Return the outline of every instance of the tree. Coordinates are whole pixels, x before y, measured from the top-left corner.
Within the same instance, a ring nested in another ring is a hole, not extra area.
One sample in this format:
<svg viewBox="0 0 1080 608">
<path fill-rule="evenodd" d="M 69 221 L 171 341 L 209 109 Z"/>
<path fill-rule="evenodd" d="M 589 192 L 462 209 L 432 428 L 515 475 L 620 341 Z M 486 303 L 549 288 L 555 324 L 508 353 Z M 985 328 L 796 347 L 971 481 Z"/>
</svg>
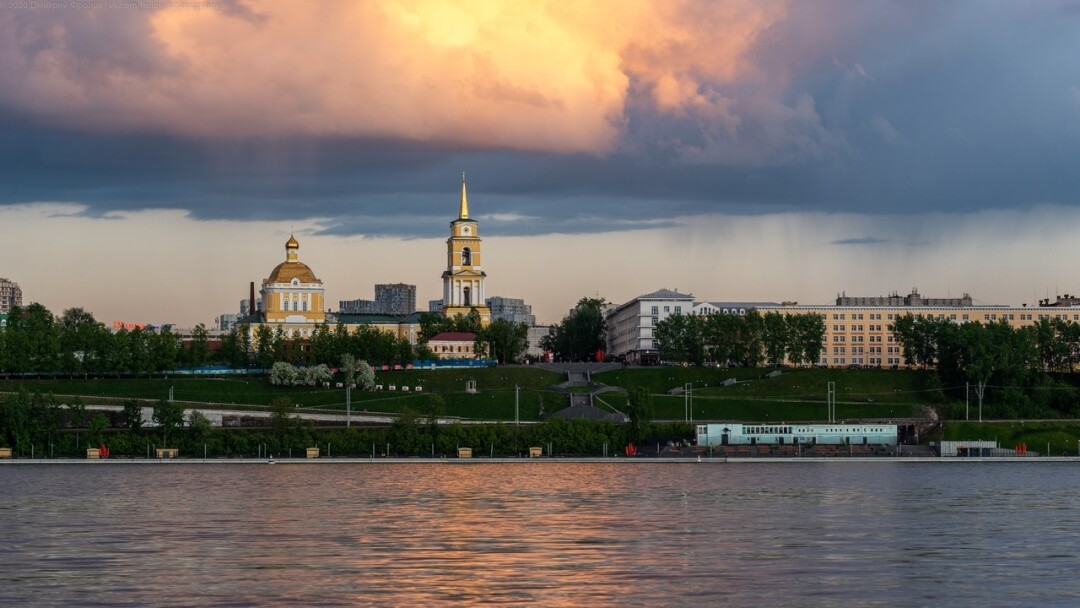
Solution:
<svg viewBox="0 0 1080 608">
<path fill-rule="evenodd" d="M 164 327 L 154 335 L 150 348 L 153 359 L 152 369 L 161 372 L 170 371 L 178 368 L 182 344 L 180 337 L 168 327 Z"/>
<path fill-rule="evenodd" d="M 300 421 L 299 417 L 290 415 L 294 409 L 294 407 L 289 398 L 284 396 L 280 396 L 273 399 L 270 404 L 270 424 L 279 439 L 279 447 L 284 447 L 292 430 L 298 427 Z"/>
<path fill-rule="evenodd" d="M 60 364 L 60 348 L 59 331 L 52 313 L 41 304 L 33 303 L 25 308 L 12 307 L 8 317 L 8 325 L 4 332 L 5 336 L 4 345 L 6 352 L 5 359 L 9 370 L 18 373 L 30 373 L 49 374 L 58 371 Z"/>
<path fill-rule="evenodd" d="M 83 428 L 87 422 L 87 408 L 81 398 L 77 397 L 73 397 L 67 405 L 69 425 L 74 428 Z"/>
<path fill-rule="evenodd" d="M 104 431 L 109 427 L 109 420 L 103 413 L 98 413 L 90 418 L 88 433 L 88 445 L 102 444 L 104 439 Z"/>
<path fill-rule="evenodd" d="M 560 323 L 552 327 L 548 335 L 541 340 L 541 347 L 554 353 L 556 359 L 564 361 L 592 361 L 597 353 L 606 349 L 606 328 L 603 310 L 606 303 L 602 298 L 582 298 L 568 316 Z"/>
<path fill-rule="evenodd" d="M 426 398 L 426 411 L 424 412 L 427 418 L 428 426 L 428 431 L 433 443 L 438 443 L 439 431 L 439 418 L 445 415 L 445 400 L 440 394 L 429 394 Z"/>
<path fill-rule="evenodd" d="M 758 367 L 762 360 L 764 341 L 764 322 L 760 313 L 756 310 L 750 310 L 742 319 L 736 341 L 736 353 L 741 364 L 747 367 Z"/>
<path fill-rule="evenodd" d="M 200 323 L 193 329 L 192 338 L 188 350 L 188 358 L 189 366 L 193 368 L 204 366 L 208 363 L 210 355 L 209 338 L 209 333 L 204 323 Z"/>
<path fill-rule="evenodd" d="M 355 382 L 355 378 L 357 370 L 357 359 L 350 353 L 346 353 L 341 356 L 340 363 L 340 370 L 344 378 L 345 385 L 349 387 L 353 386 Z"/>
<path fill-rule="evenodd" d="M 126 427 L 134 431 L 139 431 L 142 427 L 144 423 L 143 412 L 143 408 L 141 404 L 134 400 L 129 400 L 124 402 L 122 414 Z"/>
<path fill-rule="evenodd" d="M 476 352 L 486 352 L 488 345 L 493 349 L 493 353 L 488 353 L 488 357 L 494 357 L 500 364 L 520 362 L 527 348 L 528 326 L 524 324 L 516 324 L 504 319 L 497 319 L 476 333 Z"/>
<path fill-rule="evenodd" d="M 60 368 L 70 374 L 83 374 L 96 369 L 95 354 L 100 351 L 100 343 L 106 330 L 103 324 L 96 321 L 92 314 L 81 308 L 70 308 L 65 310 L 58 322 L 59 328 Z"/>
<path fill-rule="evenodd" d="M 282 361 L 280 361 L 273 364 L 269 379 L 271 384 L 277 386 L 294 386 L 302 382 L 300 372 L 292 364 Z"/>
<path fill-rule="evenodd" d="M 355 383 L 357 387 L 363 390 L 371 390 L 375 384 L 375 373 L 372 367 L 365 361 L 362 360 L 357 363 L 357 370 L 355 378 Z"/>
<path fill-rule="evenodd" d="M 257 328 L 255 334 L 255 339 L 256 361 L 258 367 L 264 370 L 271 368 L 275 362 L 274 341 L 274 334 L 272 329 L 266 324 L 260 324 Z"/>
<path fill-rule="evenodd" d="M 303 383 L 308 386 L 315 386 L 327 383 L 332 380 L 333 376 L 329 368 L 324 364 L 305 367 L 300 375 Z"/>
<path fill-rule="evenodd" d="M 315 327 L 310 336 L 309 341 L 311 362 L 320 363 L 325 363 L 329 364 L 336 361 L 341 361 L 346 354 L 351 354 L 337 349 L 337 344 L 329 325 L 325 324 L 320 324 Z"/>
<path fill-rule="evenodd" d="M 786 316 L 788 327 L 788 355 L 793 364 L 815 364 L 820 360 L 823 347 L 823 340 L 825 333 L 825 324 L 823 315 L 811 313 L 810 314 L 792 315 Z"/>
<path fill-rule="evenodd" d="M 432 337 L 440 333 L 454 331 L 455 325 L 454 320 L 435 313 L 426 312 L 421 314 L 418 321 L 420 327 L 418 341 L 425 343 Z"/>
<path fill-rule="evenodd" d="M 241 340 L 239 332 L 235 325 L 229 332 L 223 336 L 221 342 L 221 347 L 218 355 L 221 361 L 234 369 L 247 367 L 247 352 L 241 345 Z"/>
<path fill-rule="evenodd" d="M 205 441 L 211 434 L 213 430 L 213 422 L 204 414 L 198 410 L 192 410 L 188 417 L 188 424 L 192 437 L 199 442 Z"/>
<path fill-rule="evenodd" d="M 184 423 L 184 411 L 181 405 L 162 399 L 154 405 L 152 418 L 153 422 L 161 428 L 163 435 L 163 445 L 168 446 L 168 433 Z"/>
<path fill-rule="evenodd" d="M 705 316 L 704 323 L 704 342 L 707 346 L 710 359 L 721 365 L 726 365 L 741 360 L 741 350 L 738 344 L 739 336 L 744 319 L 737 315 L 717 312 Z"/>
<path fill-rule="evenodd" d="M 769 311 L 762 317 L 762 326 L 763 330 L 762 337 L 765 358 L 768 363 L 774 366 L 778 366 L 783 363 L 788 348 L 789 336 L 787 321 L 783 315 L 775 311 Z"/>
<path fill-rule="evenodd" d="M 640 441 L 646 437 L 654 415 L 652 396 L 644 386 L 633 386 L 628 389 L 627 409 L 626 414 L 630 419 L 630 436 L 633 441 Z"/>
</svg>

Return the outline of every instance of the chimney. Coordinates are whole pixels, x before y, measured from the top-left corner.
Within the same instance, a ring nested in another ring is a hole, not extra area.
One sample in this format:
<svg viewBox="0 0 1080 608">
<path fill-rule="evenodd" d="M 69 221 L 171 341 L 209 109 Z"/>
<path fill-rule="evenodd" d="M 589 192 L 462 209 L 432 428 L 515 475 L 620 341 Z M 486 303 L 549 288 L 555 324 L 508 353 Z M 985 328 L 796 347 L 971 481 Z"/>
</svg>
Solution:
<svg viewBox="0 0 1080 608">
<path fill-rule="evenodd" d="M 250 281 L 249 302 L 249 316 L 254 316 L 256 310 L 255 295 L 255 283 Z"/>
</svg>

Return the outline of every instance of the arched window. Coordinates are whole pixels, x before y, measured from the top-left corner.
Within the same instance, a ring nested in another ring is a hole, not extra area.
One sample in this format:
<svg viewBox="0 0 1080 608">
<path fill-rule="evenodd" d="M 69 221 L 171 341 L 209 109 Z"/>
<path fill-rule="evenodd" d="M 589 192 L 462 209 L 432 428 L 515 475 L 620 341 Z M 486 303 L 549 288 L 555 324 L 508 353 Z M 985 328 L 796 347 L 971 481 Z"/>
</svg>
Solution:
<svg viewBox="0 0 1080 608">
<path fill-rule="evenodd" d="M 461 250 L 461 265 L 466 266 L 471 265 L 471 248 L 466 247 Z"/>
<path fill-rule="evenodd" d="M 463 287 L 463 306 L 467 307 L 471 306 L 471 287 Z"/>
</svg>

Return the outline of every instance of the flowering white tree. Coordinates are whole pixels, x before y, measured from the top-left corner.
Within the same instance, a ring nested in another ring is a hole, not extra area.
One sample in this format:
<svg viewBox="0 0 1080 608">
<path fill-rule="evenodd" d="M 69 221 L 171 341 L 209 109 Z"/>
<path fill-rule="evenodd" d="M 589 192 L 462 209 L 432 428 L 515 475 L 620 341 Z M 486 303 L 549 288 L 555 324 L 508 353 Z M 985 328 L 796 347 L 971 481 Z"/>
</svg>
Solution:
<svg viewBox="0 0 1080 608">
<path fill-rule="evenodd" d="M 332 374 L 328 366 L 323 363 L 318 365 L 304 368 L 302 375 L 303 383 L 309 386 L 315 386 L 325 382 L 329 382 L 332 378 Z M 300 379 L 298 376 L 298 385 Z"/>
<path fill-rule="evenodd" d="M 270 379 L 271 384 L 277 386 L 292 386 L 296 384 L 298 374 L 298 370 L 292 365 L 286 362 L 275 362 L 271 370 Z"/>
<path fill-rule="evenodd" d="M 355 382 L 358 387 L 363 390 L 371 390 L 375 384 L 375 374 L 373 369 L 366 361 L 362 360 L 358 362 L 358 368 L 355 377 Z"/>
</svg>

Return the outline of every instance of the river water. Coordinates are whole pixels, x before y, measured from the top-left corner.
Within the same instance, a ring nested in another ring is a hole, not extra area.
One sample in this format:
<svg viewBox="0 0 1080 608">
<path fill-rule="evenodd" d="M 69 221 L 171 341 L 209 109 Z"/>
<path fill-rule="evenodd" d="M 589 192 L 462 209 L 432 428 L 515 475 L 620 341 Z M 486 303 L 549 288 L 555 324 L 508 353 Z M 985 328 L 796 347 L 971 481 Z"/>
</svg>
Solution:
<svg viewBox="0 0 1080 608">
<path fill-rule="evenodd" d="M 627 606 L 755 605 L 774 606 L 943 606 L 1080 605 L 1080 473 L 1077 463 L 664 463 L 642 464 L 524 462 L 520 463 L 374 464 L 37 465 L 0 466 L 0 605 L 21 606 L 252 606 L 416 606 L 439 605 Z"/>
</svg>

